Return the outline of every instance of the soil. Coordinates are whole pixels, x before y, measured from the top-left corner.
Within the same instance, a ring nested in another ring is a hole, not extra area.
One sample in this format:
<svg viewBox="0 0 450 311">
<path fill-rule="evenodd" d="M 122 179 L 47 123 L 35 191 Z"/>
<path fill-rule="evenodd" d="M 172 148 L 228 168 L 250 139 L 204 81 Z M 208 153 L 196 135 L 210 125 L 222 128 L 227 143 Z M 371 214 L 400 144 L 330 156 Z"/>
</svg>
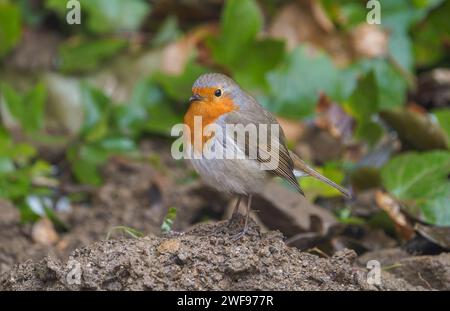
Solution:
<svg viewBox="0 0 450 311">
<path fill-rule="evenodd" d="M 60 260 L 50 257 L 38 261 L 28 260 L 0 277 L 0 290 L 192 290 L 398 290 L 420 290 L 425 288 L 412 286 L 404 280 L 395 278 L 388 273 L 383 272 L 381 285 L 369 285 L 366 280 L 367 270 L 355 266 L 356 253 L 348 249 L 338 252 L 330 258 L 322 258 L 285 245 L 281 233 L 273 231 L 261 233 L 258 226 L 252 221 L 249 232 L 240 240 L 233 240 L 233 236 L 242 224 L 243 218 L 238 218 L 229 224 L 225 221 L 214 224 L 201 224 L 185 233 L 174 233 L 161 237 L 150 235 L 142 238 L 101 241 L 75 250 L 67 260 Z"/>
<path fill-rule="evenodd" d="M 173 230 L 187 230 L 193 223 L 203 220 L 200 215 L 205 215 L 205 210 L 209 211 L 212 219 L 220 219 L 226 208 L 228 202 L 225 197 L 204 188 L 197 180 L 183 185 L 180 181 L 188 178 L 189 171 L 184 164 L 174 164 L 172 159 L 168 156 L 161 156 L 154 165 L 144 162 L 131 161 L 121 158 L 112 158 L 103 169 L 104 184 L 92 194 L 88 204 L 72 204 L 70 212 L 57 212 L 58 217 L 70 228 L 67 232 L 58 232 L 56 241 L 49 243 L 38 243 L 33 236 L 33 231 L 36 225 L 21 223 L 18 209 L 7 202 L 0 200 L 0 255 L 0 274 L 7 271 L 15 264 L 30 259 L 41 259 L 48 255 L 57 258 L 65 258 L 75 249 L 106 238 L 109 231 L 114 239 L 124 234 L 119 231 L 110 231 L 117 226 L 123 226 L 133 228 L 145 234 L 161 234 L 161 225 L 169 207 L 177 207 L 177 217 L 173 226 Z M 153 150 L 159 146 L 142 146 L 143 151 L 154 155 Z M 157 151 L 163 154 L 170 151 L 166 149 Z M 174 180 L 181 183 L 174 186 Z"/>
<path fill-rule="evenodd" d="M 142 145 L 144 154 L 160 156 L 149 161 L 132 161 L 121 158 L 111 159 L 103 169 L 104 185 L 92 193 L 88 204 L 72 204 L 71 211 L 56 213 L 70 229 L 66 232 L 56 231 L 49 221 L 35 224 L 21 224 L 18 210 L 10 204 L 0 199 L 0 290 L 83 290 L 87 289 L 118 290 L 209 289 L 240 290 L 412 290 L 449 289 L 450 254 L 446 253 L 436 256 L 413 256 L 400 248 L 391 238 L 381 237 L 357 236 L 358 241 L 368 241 L 369 246 L 355 251 L 344 248 L 350 243 L 335 242 L 344 237 L 332 213 L 295 196 L 283 187 L 267 189 L 254 200 L 251 229 L 242 239 L 235 241 L 231 238 L 242 225 L 242 219 L 237 219 L 229 228 L 221 219 L 227 219 L 234 203 L 230 197 L 208 188 L 193 176 L 188 167 L 171 159 L 168 149 L 155 145 Z M 368 285 L 366 263 L 374 259 L 379 260 L 382 269 L 380 285 Z M 161 232 L 161 225 L 169 207 L 177 207 L 177 214 L 172 233 L 164 236 Z M 135 238 L 111 229 L 117 226 L 126 226 L 142 232 L 145 237 Z M 325 252 L 333 256 L 309 248 L 319 245 L 324 239 L 330 247 Z M 36 237 L 37 225 L 41 225 L 41 235 Z M 396 245 L 394 252 L 383 254 Z M 112 233 L 110 239 L 106 240 L 108 232 Z M 76 279 L 78 267 L 80 279 Z"/>
</svg>

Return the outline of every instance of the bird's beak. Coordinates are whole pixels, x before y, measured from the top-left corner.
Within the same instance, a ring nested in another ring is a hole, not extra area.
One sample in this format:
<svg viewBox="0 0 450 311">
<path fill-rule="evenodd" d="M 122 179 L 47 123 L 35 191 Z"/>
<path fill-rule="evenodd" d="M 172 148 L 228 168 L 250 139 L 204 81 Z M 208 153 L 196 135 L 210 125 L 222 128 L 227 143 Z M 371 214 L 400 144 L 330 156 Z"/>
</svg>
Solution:
<svg viewBox="0 0 450 311">
<path fill-rule="evenodd" d="M 201 101 L 203 98 L 204 97 L 199 95 L 199 94 L 195 94 L 189 98 L 189 102 L 191 103 L 195 101 Z"/>
</svg>

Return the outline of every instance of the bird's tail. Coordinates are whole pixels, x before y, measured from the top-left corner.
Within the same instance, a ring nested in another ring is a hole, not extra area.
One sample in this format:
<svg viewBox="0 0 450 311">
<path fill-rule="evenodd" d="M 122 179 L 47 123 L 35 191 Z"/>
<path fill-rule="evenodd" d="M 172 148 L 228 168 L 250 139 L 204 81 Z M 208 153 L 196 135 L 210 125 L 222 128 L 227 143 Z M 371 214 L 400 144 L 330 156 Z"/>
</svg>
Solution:
<svg viewBox="0 0 450 311">
<path fill-rule="evenodd" d="M 290 156 L 293 160 L 295 169 L 296 169 L 307 175 L 311 176 L 327 184 L 341 192 L 345 197 L 350 198 L 351 198 L 351 196 L 350 192 L 346 189 L 327 178 L 322 175 L 318 172 L 309 166 L 293 152 L 289 151 Z"/>
</svg>

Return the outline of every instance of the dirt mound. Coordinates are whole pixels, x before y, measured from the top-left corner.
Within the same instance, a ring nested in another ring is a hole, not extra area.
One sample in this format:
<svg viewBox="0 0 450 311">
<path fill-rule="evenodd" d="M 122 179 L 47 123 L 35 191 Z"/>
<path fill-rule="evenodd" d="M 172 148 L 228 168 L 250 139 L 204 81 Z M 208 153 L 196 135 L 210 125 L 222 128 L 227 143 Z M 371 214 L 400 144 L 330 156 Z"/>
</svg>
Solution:
<svg viewBox="0 0 450 311">
<path fill-rule="evenodd" d="M 229 228 L 226 222 L 199 225 L 186 233 L 174 233 L 161 237 L 151 235 L 143 238 L 101 241 L 74 251 L 68 259 L 63 261 L 49 257 L 37 262 L 30 260 L 18 265 L 0 277 L 0 290 L 87 290 L 224 290 L 361 290 L 424 289 L 420 287 L 414 287 L 403 281 L 383 272 L 381 285 L 369 285 L 366 280 L 367 271 L 354 265 L 356 253 L 348 249 L 337 253 L 332 258 L 322 258 L 285 245 L 281 234 L 273 231 L 264 233 L 252 222 L 250 232 L 240 240 L 234 241 L 232 236 L 239 227 L 241 219 L 237 219 Z"/>
</svg>

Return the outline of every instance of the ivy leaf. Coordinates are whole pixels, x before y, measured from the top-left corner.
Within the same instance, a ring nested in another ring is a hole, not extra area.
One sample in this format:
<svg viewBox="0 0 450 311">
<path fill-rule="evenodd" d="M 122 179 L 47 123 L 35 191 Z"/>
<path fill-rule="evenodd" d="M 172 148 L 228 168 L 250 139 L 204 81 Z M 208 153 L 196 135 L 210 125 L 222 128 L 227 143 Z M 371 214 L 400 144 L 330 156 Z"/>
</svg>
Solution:
<svg viewBox="0 0 450 311">
<path fill-rule="evenodd" d="M 270 105 L 268 108 L 279 114 L 291 118 L 312 116 L 318 99 L 321 92 L 324 92 L 327 96 L 333 100 L 340 100 L 347 95 L 349 88 L 344 84 L 349 83 L 353 83 L 352 78 L 342 81 L 339 70 L 335 67 L 330 58 L 324 54 L 313 56 L 308 56 L 305 48 L 297 48 L 287 55 L 285 60 L 274 70 L 267 74 L 267 79 L 269 87 L 269 95 L 267 101 Z"/>
<path fill-rule="evenodd" d="M 391 159 L 383 168 L 381 172 L 383 183 L 387 190 L 403 202 L 410 212 L 417 214 L 418 210 L 420 213 L 419 217 L 426 221 L 436 225 L 450 225 L 450 214 L 449 210 L 450 194 L 450 183 L 447 176 L 450 172 L 450 153 L 443 151 L 434 151 L 423 153 L 410 153 L 397 156 Z"/>
<path fill-rule="evenodd" d="M 237 82 L 245 88 L 250 89 L 259 89 L 266 90 L 268 86 L 265 76 L 266 73 L 280 63 L 284 55 L 284 42 L 272 39 L 267 39 L 267 40 L 255 42 L 241 52 L 246 55 L 251 55 L 251 57 L 239 58 L 238 62 L 234 64 L 230 64 L 230 68 L 232 71 Z"/>
<path fill-rule="evenodd" d="M 378 140 L 382 133 L 382 130 L 379 125 L 375 123 L 371 120 L 371 116 L 378 111 L 379 101 L 375 75 L 373 71 L 371 71 L 357 83 L 357 87 L 349 99 L 347 105 L 351 113 L 357 121 L 357 127 L 355 131 L 355 136 L 359 138 L 364 138 L 372 145 Z"/>
</svg>

